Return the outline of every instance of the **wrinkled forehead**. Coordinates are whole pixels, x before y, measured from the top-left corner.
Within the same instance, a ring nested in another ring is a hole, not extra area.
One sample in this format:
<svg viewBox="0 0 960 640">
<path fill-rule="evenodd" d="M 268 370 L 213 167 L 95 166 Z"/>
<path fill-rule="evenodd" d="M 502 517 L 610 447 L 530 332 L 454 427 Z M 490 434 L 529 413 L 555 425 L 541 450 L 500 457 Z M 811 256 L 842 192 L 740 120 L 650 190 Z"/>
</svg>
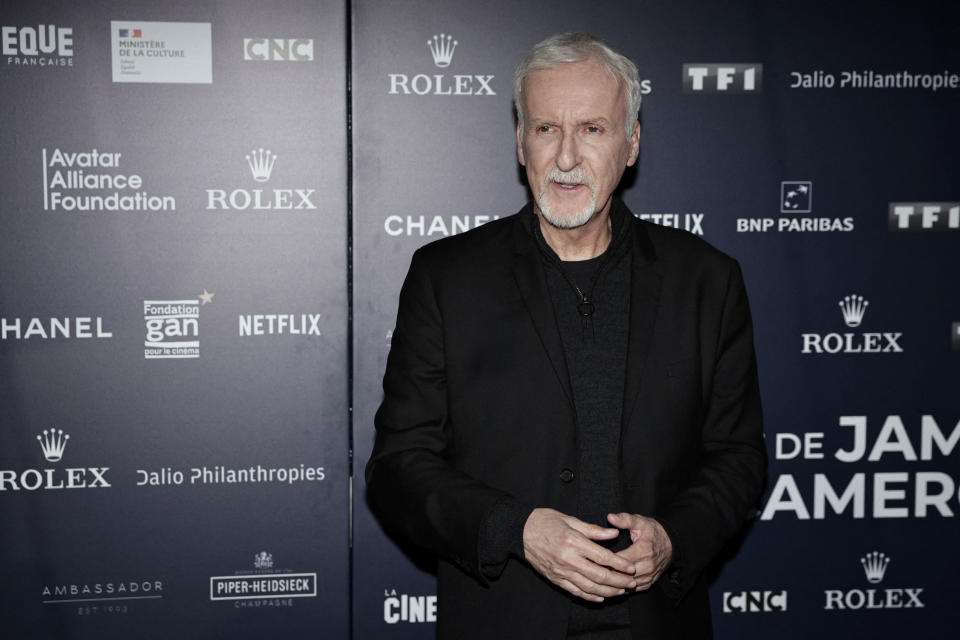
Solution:
<svg viewBox="0 0 960 640">
<path fill-rule="evenodd" d="M 625 106 L 626 94 L 624 84 L 618 76 L 609 72 L 602 64 L 591 58 L 583 61 L 559 63 L 547 68 L 532 70 L 523 81 L 523 90 L 521 96 L 527 116 L 536 117 L 534 111 L 575 108 L 596 111 L 615 110 L 616 113 Z M 603 114 L 598 113 L 594 115 L 615 115 L 615 113 Z"/>
</svg>

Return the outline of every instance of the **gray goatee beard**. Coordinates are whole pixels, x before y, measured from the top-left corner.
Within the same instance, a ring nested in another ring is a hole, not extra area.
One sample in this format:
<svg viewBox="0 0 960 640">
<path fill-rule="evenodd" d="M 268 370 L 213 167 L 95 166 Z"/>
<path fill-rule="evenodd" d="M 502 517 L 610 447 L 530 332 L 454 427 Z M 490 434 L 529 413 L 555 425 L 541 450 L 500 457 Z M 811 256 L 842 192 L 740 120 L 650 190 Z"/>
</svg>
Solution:
<svg viewBox="0 0 960 640">
<path fill-rule="evenodd" d="M 545 179 L 537 199 L 537 204 L 544 219 L 551 225 L 560 229 L 573 229 L 583 226 L 592 218 L 596 211 L 597 197 L 590 177 L 583 168 L 578 167 L 566 172 L 562 171 L 555 167 Z M 582 184 L 589 188 L 591 195 L 590 200 L 582 210 L 566 217 L 561 216 L 552 208 L 547 195 L 547 187 L 552 182 L 567 184 Z"/>
</svg>

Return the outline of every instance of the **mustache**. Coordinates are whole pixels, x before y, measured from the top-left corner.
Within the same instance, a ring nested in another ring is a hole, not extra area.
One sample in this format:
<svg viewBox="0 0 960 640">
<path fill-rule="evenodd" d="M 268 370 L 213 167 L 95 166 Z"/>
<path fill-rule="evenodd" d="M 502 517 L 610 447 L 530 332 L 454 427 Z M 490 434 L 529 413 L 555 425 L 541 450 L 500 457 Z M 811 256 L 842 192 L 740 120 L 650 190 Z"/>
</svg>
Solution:
<svg viewBox="0 0 960 640">
<path fill-rule="evenodd" d="M 593 181 L 591 176 L 581 167 L 576 167 L 569 171 L 562 171 L 555 167 L 546 177 L 545 182 L 553 182 L 567 184 L 583 184 L 589 187 L 593 187 Z"/>
</svg>

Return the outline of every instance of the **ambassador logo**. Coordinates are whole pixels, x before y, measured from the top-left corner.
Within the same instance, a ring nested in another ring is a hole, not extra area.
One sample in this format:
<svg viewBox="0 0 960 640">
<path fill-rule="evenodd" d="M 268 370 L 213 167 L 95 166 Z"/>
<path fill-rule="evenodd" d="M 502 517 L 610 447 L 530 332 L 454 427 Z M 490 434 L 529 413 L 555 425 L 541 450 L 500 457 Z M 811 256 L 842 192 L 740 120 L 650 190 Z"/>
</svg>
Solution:
<svg viewBox="0 0 960 640">
<path fill-rule="evenodd" d="M 388 94 L 397 95 L 476 96 L 495 96 L 496 92 L 492 85 L 494 74 L 457 74 L 450 76 L 440 73 L 418 73 L 411 76 L 405 73 L 388 73 L 389 87 Z M 455 52 L 459 43 L 452 35 L 442 33 L 427 39 L 426 46 L 435 68 L 444 69 L 451 66 Z"/>
<path fill-rule="evenodd" d="M 210 601 L 233 601 L 236 608 L 279 607 L 293 606 L 293 598 L 317 597 L 317 573 L 296 573 L 290 570 L 275 571 L 273 554 L 266 551 L 260 551 L 253 556 L 254 572 L 239 570 L 234 575 L 210 577 Z"/>
<path fill-rule="evenodd" d="M 889 231 L 955 231 L 960 230 L 960 202 L 895 202 L 889 204 Z"/>
<path fill-rule="evenodd" d="M 74 56 L 73 27 L 61 27 L 53 24 L 35 26 L 0 26 L 0 48 L 7 67 L 72 67 Z"/>
<path fill-rule="evenodd" d="M 872 332 L 856 333 L 852 332 L 820 334 L 820 333 L 802 333 L 802 354 L 871 353 L 902 353 L 903 349 L 900 343 L 903 334 L 899 332 Z M 844 324 L 850 328 L 856 328 L 861 325 L 870 302 L 859 295 L 854 294 L 843 297 L 838 303 Z"/>
<path fill-rule="evenodd" d="M 73 467 L 61 469 L 54 468 L 28 469 L 22 471 L 8 470 L 0 470 L 0 491 L 27 491 L 96 488 L 107 488 L 112 487 L 105 477 L 109 467 Z M 62 461 L 70 436 L 61 429 L 45 429 L 37 437 L 40 451 L 47 462 L 56 463 Z"/>
<path fill-rule="evenodd" d="M 145 300 L 143 304 L 146 333 L 144 359 L 183 359 L 200 357 L 199 330 L 200 306 L 210 303 L 215 294 L 205 290 L 195 299 L 163 300 Z"/>
<path fill-rule="evenodd" d="M 723 592 L 723 613 L 729 613 L 780 612 L 787 611 L 787 591 L 783 590 L 775 591 L 747 591 Z"/>
<path fill-rule="evenodd" d="M 303 62 L 314 60 L 314 39 L 298 38 L 243 38 L 243 60 L 259 62 L 264 61 Z"/>
<path fill-rule="evenodd" d="M 247 211 L 314 210 L 318 207 L 313 200 L 316 189 L 292 188 L 252 189 L 238 188 L 230 191 L 223 189 L 207 189 L 206 210 Z M 246 165 L 249 169 L 253 183 L 265 184 L 272 179 L 275 165 L 280 158 L 270 150 L 261 147 L 250 151 L 245 156 Z"/>
<path fill-rule="evenodd" d="M 736 229 L 738 233 L 774 232 L 787 233 L 827 232 L 849 232 L 854 230 L 854 219 L 850 217 L 799 216 L 796 214 L 809 214 L 813 212 L 813 182 L 806 180 L 790 180 L 781 182 L 779 204 L 780 217 L 736 218 Z"/>
<path fill-rule="evenodd" d="M 754 93 L 760 93 L 762 89 L 762 71 L 763 65 L 758 63 L 732 63 L 728 64 L 706 63 L 691 63 L 683 65 L 682 77 L 683 93 L 731 94 Z"/>
<path fill-rule="evenodd" d="M 388 624 L 396 624 L 401 622 L 410 623 L 435 623 L 437 618 L 437 595 L 416 596 L 405 594 L 400 594 L 394 589 L 384 589 L 384 621 Z"/>
<path fill-rule="evenodd" d="M 95 148 L 83 151 L 71 151 L 58 148 L 42 148 L 43 205 L 45 211 L 89 212 L 98 211 L 124 212 L 133 211 L 176 211 L 176 199 L 171 196 L 155 196 L 143 189 L 144 181 L 140 174 L 124 172 L 123 167 L 126 161 L 121 152 L 105 152 Z"/>
<path fill-rule="evenodd" d="M 0 317 L 0 340 L 45 340 L 68 339 L 108 339 L 113 337 L 113 333 L 105 329 L 102 317 L 66 317 L 38 318 Z"/>
<path fill-rule="evenodd" d="M 924 588 L 914 588 L 852 589 L 846 591 L 835 589 L 825 590 L 825 610 L 895 609 L 904 608 L 925 608 L 921 598 Z M 884 579 L 891 559 L 882 552 L 872 551 L 859 559 L 867 582 L 873 585 L 881 583 Z"/>
<path fill-rule="evenodd" d="M 212 84 L 212 51 L 210 23 L 175 22 L 141 22 L 111 21 L 112 80 L 116 83 L 169 83 Z"/>
</svg>

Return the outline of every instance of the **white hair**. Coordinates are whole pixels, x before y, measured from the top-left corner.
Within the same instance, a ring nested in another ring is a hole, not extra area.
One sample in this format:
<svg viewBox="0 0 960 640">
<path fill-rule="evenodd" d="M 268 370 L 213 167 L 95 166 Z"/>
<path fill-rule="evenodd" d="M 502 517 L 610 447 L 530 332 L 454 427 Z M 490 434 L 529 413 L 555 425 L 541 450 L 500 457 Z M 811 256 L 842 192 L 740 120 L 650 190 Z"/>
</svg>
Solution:
<svg viewBox="0 0 960 640">
<path fill-rule="evenodd" d="M 631 137 L 634 122 L 638 119 L 641 100 L 640 80 L 637 67 L 629 58 L 598 37 L 583 32 L 572 32 L 554 35 L 537 44 L 530 50 L 517 67 L 514 76 L 513 97 L 521 131 L 524 127 L 524 115 L 522 98 L 523 84 L 530 72 L 538 70 L 552 69 L 562 64 L 596 60 L 608 74 L 626 89 L 626 104 L 625 125 L 627 140 Z"/>
</svg>

